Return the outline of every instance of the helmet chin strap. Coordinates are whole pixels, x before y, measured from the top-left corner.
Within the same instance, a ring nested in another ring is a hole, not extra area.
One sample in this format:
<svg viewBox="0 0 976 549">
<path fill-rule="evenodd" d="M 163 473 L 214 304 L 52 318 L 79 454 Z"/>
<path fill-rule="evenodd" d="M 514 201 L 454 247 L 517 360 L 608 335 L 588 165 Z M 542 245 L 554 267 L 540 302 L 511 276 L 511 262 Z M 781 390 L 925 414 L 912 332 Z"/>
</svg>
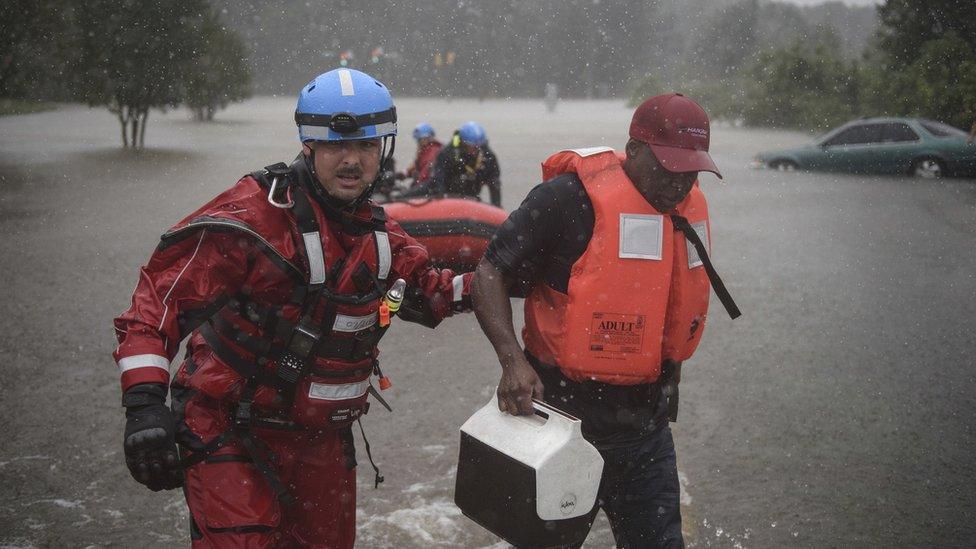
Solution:
<svg viewBox="0 0 976 549">
<path fill-rule="evenodd" d="M 382 136 L 382 144 L 380 157 L 379 170 L 370 185 L 354 200 L 347 202 L 342 201 L 329 194 L 320 183 L 315 168 L 315 159 L 316 149 L 309 145 L 310 155 L 304 155 L 305 162 L 312 176 L 315 195 L 329 208 L 341 213 L 353 213 L 365 202 L 369 200 L 376 186 L 382 178 L 384 170 L 392 159 L 395 148 L 395 136 Z M 389 142 L 389 150 L 386 149 Z"/>
<path fill-rule="evenodd" d="M 384 172 L 392 160 L 395 148 L 395 134 L 381 137 L 381 150 L 379 168 L 374 180 L 370 184 L 355 200 L 349 204 L 355 210 L 363 203 L 370 199 L 376 187 L 382 179 Z M 386 150 L 389 143 L 389 151 Z"/>
</svg>

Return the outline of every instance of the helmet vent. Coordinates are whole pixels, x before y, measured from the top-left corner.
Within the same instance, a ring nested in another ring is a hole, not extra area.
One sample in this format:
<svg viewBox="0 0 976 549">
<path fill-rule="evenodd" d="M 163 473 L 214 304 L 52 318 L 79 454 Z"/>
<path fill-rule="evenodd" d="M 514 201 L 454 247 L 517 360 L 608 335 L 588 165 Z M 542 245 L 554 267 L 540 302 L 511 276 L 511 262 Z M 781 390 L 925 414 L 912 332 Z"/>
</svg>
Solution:
<svg viewBox="0 0 976 549">
<path fill-rule="evenodd" d="M 309 92 L 313 91 L 315 89 L 316 85 L 317 84 L 313 84 L 309 86 L 306 91 Z"/>
</svg>

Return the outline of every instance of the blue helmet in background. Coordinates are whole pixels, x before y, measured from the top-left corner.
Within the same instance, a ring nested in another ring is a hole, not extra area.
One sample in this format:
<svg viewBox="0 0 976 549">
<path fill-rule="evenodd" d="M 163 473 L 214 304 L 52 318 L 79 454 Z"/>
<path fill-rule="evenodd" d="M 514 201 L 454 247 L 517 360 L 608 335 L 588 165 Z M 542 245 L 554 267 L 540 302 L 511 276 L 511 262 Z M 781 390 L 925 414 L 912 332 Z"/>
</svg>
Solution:
<svg viewBox="0 0 976 549">
<path fill-rule="evenodd" d="M 383 84 L 366 74 L 355 69 L 339 68 L 319 75 L 301 90 L 295 113 L 300 141 L 330 141 L 372 139 L 395 136 L 397 132 L 396 111 L 391 94 Z"/>
<path fill-rule="evenodd" d="M 429 137 L 433 137 L 435 134 L 434 128 L 428 123 L 422 122 L 415 127 L 413 131 L 412 135 L 414 139 L 418 140 Z"/>
<path fill-rule="evenodd" d="M 469 121 L 461 125 L 458 131 L 458 135 L 462 142 L 479 147 L 484 145 L 487 143 L 487 139 L 485 129 L 479 124 L 473 121 Z"/>
</svg>

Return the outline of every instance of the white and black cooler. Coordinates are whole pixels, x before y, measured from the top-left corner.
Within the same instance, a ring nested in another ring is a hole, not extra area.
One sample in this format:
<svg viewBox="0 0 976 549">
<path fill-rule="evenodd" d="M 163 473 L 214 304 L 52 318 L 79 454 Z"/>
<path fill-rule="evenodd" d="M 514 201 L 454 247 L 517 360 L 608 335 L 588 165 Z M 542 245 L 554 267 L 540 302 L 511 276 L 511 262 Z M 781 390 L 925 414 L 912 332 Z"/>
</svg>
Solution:
<svg viewBox="0 0 976 549">
<path fill-rule="evenodd" d="M 463 514 L 516 547 L 550 547 L 581 542 L 587 536 L 592 520 L 590 513 L 595 504 L 603 467 L 603 459 L 597 450 L 582 437 L 580 420 L 544 403 L 534 401 L 535 414 L 528 416 L 513 416 L 498 410 L 496 396 L 462 425 L 459 458 L 454 499 Z"/>
</svg>

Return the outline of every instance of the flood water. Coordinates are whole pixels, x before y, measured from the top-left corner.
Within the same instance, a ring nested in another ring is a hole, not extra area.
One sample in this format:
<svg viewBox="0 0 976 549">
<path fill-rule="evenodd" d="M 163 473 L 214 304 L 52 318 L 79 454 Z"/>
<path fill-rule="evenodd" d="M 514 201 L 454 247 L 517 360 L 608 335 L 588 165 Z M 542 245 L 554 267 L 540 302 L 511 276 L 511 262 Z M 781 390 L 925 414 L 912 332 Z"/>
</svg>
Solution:
<svg viewBox="0 0 976 549">
<path fill-rule="evenodd" d="M 684 368 L 680 421 L 673 426 L 683 487 L 685 531 L 690 545 L 699 547 L 970 546 L 976 536 L 976 373 L 976 251 L 976 181 L 919 181 L 908 178 L 752 171 L 746 167 L 755 151 L 803 143 L 804 134 L 716 125 L 711 148 L 726 181 L 704 174 L 701 184 L 711 204 L 713 260 L 744 314 L 733 323 L 715 299 L 701 347 Z M 122 422 L 111 319 L 126 307 L 138 272 L 162 231 L 246 173 L 296 154 L 292 99 L 259 98 L 226 110 L 211 125 L 192 122 L 186 112 L 152 113 L 146 139 L 150 149 L 139 154 L 119 150 L 118 124 L 108 112 L 73 105 L 38 114 L 0 118 L 0 407 L 0 546 L 118 546 L 169 547 L 187 543 L 186 511 L 179 492 L 151 493 L 129 479 L 121 454 Z M 459 425 L 490 398 L 500 371 L 473 315 L 462 315 L 432 331 L 410 324 L 397 325 L 382 342 L 383 368 L 395 386 L 387 393 L 394 415 L 375 407 L 363 423 L 386 481 L 377 491 L 360 443 L 359 547 L 504 547 L 452 505 Z M 539 162 L 564 147 L 625 144 L 630 112 L 621 102 L 561 102 L 553 115 L 538 101 L 400 99 L 399 166 L 406 166 L 414 149 L 408 131 L 420 120 L 432 122 L 442 139 L 468 118 L 483 122 L 502 167 L 504 208 L 513 209 L 540 178 Z M 601 516 L 585 546 L 612 547 L 610 530 Z"/>
</svg>

